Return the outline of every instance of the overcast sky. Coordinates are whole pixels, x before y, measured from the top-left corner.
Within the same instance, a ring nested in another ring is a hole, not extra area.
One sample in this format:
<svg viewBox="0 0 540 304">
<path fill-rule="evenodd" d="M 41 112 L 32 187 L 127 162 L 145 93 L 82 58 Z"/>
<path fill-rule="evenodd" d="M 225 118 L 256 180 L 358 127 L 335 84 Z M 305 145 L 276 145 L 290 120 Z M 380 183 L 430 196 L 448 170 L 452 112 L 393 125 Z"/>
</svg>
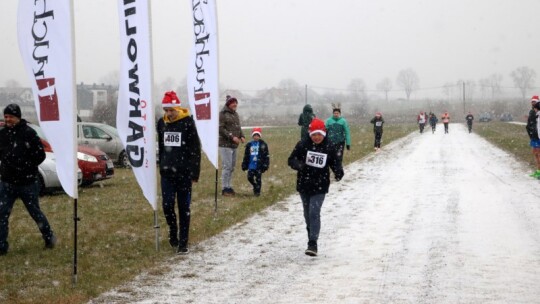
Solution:
<svg viewBox="0 0 540 304">
<path fill-rule="evenodd" d="M 513 86 L 509 73 L 518 67 L 527 66 L 535 70 L 538 75 L 535 86 L 540 87 L 540 0 L 534 0 L 285 0 L 218 0 L 221 88 L 234 88 L 242 90 L 255 90 L 276 86 L 281 79 L 292 78 L 302 85 L 333 88 L 346 88 L 352 78 L 362 78 L 371 90 L 386 76 L 395 81 L 398 71 L 407 68 L 413 68 L 419 76 L 421 88 L 442 86 L 446 82 L 454 82 L 459 79 L 478 80 L 494 73 L 503 74 L 503 86 Z M 75 7 L 77 82 L 100 82 L 119 67 L 119 47 L 117 0 L 76 0 Z M 152 10 L 155 82 L 159 83 L 171 76 L 179 84 L 185 76 L 190 47 L 190 0 L 152 0 Z M 14 79 L 27 87 L 28 83 L 19 54 L 16 33 L 17 0 L 0 0 L 1 19 L 0 86 L 4 86 L 7 80 Z"/>
</svg>

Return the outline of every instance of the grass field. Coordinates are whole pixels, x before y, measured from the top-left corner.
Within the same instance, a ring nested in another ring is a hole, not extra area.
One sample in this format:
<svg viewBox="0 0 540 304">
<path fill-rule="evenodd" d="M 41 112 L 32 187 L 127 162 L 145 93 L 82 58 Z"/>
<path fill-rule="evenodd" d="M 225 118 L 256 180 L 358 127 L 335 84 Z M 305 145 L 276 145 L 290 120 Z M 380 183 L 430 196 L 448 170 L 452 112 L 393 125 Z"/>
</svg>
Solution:
<svg viewBox="0 0 540 304">
<path fill-rule="evenodd" d="M 529 138 L 525 130 L 525 126 L 503 122 L 492 121 L 487 123 L 475 123 L 473 126 L 473 132 L 475 132 L 500 148 L 512 154 L 519 160 L 529 165 L 532 173 L 536 167 L 531 147 L 529 145 Z"/>
<path fill-rule="evenodd" d="M 130 169 L 116 169 L 114 178 L 79 190 L 79 221 L 78 244 L 78 283 L 73 287 L 72 280 L 73 254 L 73 200 L 64 194 L 55 194 L 42 197 L 41 206 L 59 240 L 57 247 L 53 250 L 44 250 L 42 239 L 36 226 L 20 202 L 16 203 L 10 219 L 10 250 L 8 255 L 0 257 L 0 303 L 82 303 L 101 293 L 133 278 L 143 271 L 158 273 L 168 270 L 163 262 L 175 256 L 167 241 L 167 227 L 160 206 L 158 209 L 160 228 L 160 251 L 156 251 L 153 211 L 150 205 L 145 201 Z M 215 170 L 204 156 L 200 182 L 194 185 L 190 237 L 191 245 L 204 240 L 243 220 L 295 192 L 295 172 L 287 166 L 287 159 L 299 136 L 299 127 L 278 127 L 263 129 L 263 137 L 269 145 L 271 157 L 271 168 L 263 177 L 262 197 L 255 198 L 244 173 L 237 162 L 233 184 L 238 195 L 233 198 L 218 196 L 218 213 L 214 213 Z M 345 154 L 344 162 L 349 163 L 373 152 L 373 134 L 371 125 L 351 126 L 352 136 L 352 149 Z M 387 123 L 383 139 L 383 146 L 393 140 L 416 130 L 416 125 L 392 125 Z M 241 146 L 238 157 L 242 158 L 243 150 Z"/>
</svg>

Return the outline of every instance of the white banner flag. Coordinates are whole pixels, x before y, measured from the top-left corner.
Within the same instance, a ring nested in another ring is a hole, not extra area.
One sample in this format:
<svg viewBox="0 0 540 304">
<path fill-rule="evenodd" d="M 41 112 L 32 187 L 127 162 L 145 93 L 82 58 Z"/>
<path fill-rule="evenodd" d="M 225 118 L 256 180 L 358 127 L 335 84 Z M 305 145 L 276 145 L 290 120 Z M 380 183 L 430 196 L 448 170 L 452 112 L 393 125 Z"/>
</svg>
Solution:
<svg viewBox="0 0 540 304">
<path fill-rule="evenodd" d="M 118 132 L 126 151 L 127 157 L 145 197 L 154 209 L 157 210 L 156 136 L 155 125 L 155 116 L 152 95 L 151 41 L 150 36 L 149 7 L 148 0 L 118 0 L 119 19 L 120 23 L 121 61 L 117 110 L 117 126 Z"/>
<path fill-rule="evenodd" d="M 37 115 L 41 127 L 55 154 L 58 176 L 64 190 L 70 197 L 77 198 L 77 171 L 78 167 L 76 157 L 77 148 L 76 141 L 76 102 L 74 68 L 72 4 L 70 0 L 47 1 L 43 0 L 20 0 L 18 10 L 18 39 L 21 56 L 31 81 Z"/>
<path fill-rule="evenodd" d="M 218 136 L 219 114 L 218 104 L 219 96 L 218 51 L 217 18 L 215 0 L 192 0 L 193 34 L 193 48 L 188 68 L 187 85 L 190 108 L 195 120 L 199 136 L 201 140 L 203 150 L 212 164 L 217 168 L 218 164 Z"/>
</svg>

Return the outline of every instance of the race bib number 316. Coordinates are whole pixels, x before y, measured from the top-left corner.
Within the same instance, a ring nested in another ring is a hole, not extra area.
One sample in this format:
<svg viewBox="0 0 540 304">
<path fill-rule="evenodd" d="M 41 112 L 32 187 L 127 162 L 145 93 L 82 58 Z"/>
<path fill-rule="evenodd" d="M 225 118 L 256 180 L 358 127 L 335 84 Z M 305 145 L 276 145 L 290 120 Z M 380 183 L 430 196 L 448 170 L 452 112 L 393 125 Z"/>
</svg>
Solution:
<svg viewBox="0 0 540 304">
<path fill-rule="evenodd" d="M 165 146 L 174 147 L 180 147 L 181 145 L 181 132 L 164 132 L 164 144 Z"/>
<path fill-rule="evenodd" d="M 306 160 L 306 164 L 313 167 L 320 168 L 324 168 L 326 164 L 327 158 L 327 154 L 310 151 L 307 152 Z"/>
</svg>

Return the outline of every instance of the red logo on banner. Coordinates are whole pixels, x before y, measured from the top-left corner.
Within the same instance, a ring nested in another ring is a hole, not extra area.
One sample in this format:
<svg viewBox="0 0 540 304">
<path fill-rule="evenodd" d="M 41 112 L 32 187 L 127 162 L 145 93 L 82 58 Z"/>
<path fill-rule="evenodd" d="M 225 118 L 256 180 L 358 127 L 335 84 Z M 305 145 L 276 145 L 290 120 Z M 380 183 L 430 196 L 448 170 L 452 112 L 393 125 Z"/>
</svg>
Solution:
<svg viewBox="0 0 540 304">
<path fill-rule="evenodd" d="M 195 93 L 195 108 L 196 116 L 197 120 L 210 120 L 211 118 L 211 112 L 210 93 Z"/>
<path fill-rule="evenodd" d="M 45 79 L 37 79 L 36 81 L 38 88 L 40 92 L 44 90 L 50 91 L 53 90 L 52 94 L 43 95 L 38 95 L 40 107 L 40 121 L 59 121 L 59 112 L 58 99 L 56 90 L 55 85 L 55 78 L 47 78 Z"/>
</svg>

